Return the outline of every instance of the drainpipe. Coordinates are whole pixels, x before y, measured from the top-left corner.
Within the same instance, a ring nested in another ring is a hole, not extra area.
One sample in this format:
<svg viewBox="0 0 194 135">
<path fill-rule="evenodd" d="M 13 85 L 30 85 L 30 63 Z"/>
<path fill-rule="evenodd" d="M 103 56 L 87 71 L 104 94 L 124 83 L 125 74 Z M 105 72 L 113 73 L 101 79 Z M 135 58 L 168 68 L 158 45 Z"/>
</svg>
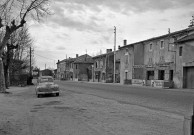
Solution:
<svg viewBox="0 0 194 135">
<path fill-rule="evenodd" d="M 117 82 L 115 81 L 116 67 L 116 27 L 114 25 L 114 68 L 113 79 L 113 83 Z"/>
<path fill-rule="evenodd" d="M 94 65 L 92 65 L 92 79 L 94 83 Z"/>
</svg>

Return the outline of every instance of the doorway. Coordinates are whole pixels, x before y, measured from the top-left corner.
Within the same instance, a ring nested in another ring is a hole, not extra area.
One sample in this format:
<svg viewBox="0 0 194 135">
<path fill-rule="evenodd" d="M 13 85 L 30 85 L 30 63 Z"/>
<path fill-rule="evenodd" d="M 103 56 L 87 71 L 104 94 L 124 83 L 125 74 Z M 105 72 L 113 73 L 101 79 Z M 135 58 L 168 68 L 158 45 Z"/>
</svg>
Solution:
<svg viewBox="0 0 194 135">
<path fill-rule="evenodd" d="M 159 70 L 158 73 L 158 80 L 164 80 L 165 70 Z"/>
<path fill-rule="evenodd" d="M 183 70 L 183 88 L 194 88 L 194 67 L 184 67 Z"/>
</svg>

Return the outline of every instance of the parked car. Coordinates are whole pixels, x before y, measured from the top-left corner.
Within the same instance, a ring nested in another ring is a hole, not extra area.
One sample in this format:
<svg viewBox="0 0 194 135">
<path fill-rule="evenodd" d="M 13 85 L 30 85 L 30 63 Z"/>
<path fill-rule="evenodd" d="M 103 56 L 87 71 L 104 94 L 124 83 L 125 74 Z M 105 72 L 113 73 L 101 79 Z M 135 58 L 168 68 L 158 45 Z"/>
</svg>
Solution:
<svg viewBox="0 0 194 135">
<path fill-rule="evenodd" d="M 38 78 L 36 88 L 35 87 L 36 94 L 38 98 L 42 95 L 49 94 L 56 94 L 54 95 L 59 96 L 59 87 L 58 85 L 54 83 L 54 81 L 53 77 L 49 76 L 42 76 Z"/>
</svg>

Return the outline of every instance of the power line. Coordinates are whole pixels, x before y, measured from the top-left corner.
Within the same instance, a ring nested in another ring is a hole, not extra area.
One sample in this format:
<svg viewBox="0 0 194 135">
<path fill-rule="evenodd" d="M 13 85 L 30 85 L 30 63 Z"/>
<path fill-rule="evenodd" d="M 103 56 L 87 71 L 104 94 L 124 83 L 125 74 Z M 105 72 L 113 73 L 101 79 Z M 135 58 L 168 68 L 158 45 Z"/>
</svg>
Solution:
<svg viewBox="0 0 194 135">
<path fill-rule="evenodd" d="M 56 60 L 49 58 L 48 58 L 44 56 L 42 56 L 38 54 L 34 53 L 36 55 L 40 57 L 54 61 Z"/>
</svg>

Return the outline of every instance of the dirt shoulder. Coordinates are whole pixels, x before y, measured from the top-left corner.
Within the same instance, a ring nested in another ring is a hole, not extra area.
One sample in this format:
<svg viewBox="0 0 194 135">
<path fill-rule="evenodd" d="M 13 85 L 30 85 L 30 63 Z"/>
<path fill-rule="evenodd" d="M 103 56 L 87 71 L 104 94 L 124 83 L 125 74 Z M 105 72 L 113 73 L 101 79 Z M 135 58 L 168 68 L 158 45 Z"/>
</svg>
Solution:
<svg viewBox="0 0 194 135">
<path fill-rule="evenodd" d="M 131 134 L 136 135 L 147 134 L 152 135 L 182 135 L 183 117 L 173 114 L 164 112 L 156 111 L 133 105 L 119 103 L 113 100 L 105 99 L 90 95 L 76 93 L 63 89 L 59 97 L 49 96 L 41 98 L 37 98 L 35 94 L 34 86 L 21 88 L 22 87 L 13 87 L 8 90 L 12 94 L 0 94 L 0 135 L 69 135 L 127 135 Z"/>
</svg>

